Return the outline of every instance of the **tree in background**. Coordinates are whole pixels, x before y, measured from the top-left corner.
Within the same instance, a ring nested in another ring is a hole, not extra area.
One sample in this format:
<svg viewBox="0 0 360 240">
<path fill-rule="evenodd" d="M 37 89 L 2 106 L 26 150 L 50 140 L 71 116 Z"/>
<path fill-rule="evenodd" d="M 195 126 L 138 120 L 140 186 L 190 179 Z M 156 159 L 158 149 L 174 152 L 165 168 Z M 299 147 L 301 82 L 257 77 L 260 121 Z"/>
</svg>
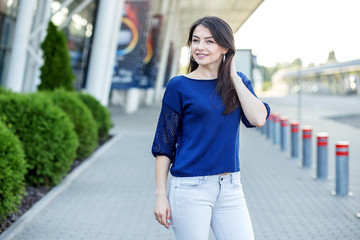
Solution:
<svg viewBox="0 0 360 240">
<path fill-rule="evenodd" d="M 271 82 L 272 77 L 278 70 L 287 69 L 298 69 L 299 67 L 301 68 L 303 67 L 303 63 L 301 59 L 302 58 L 295 58 L 291 63 L 287 62 L 277 63 L 275 66 L 271 67 L 260 66 L 261 69 L 264 74 L 264 78 L 263 91 L 265 91 L 272 87 L 272 80 Z"/>
<path fill-rule="evenodd" d="M 316 66 L 315 65 L 312 61 L 312 63 L 309 63 L 308 68 L 312 68 Z"/>
<path fill-rule="evenodd" d="M 48 25 L 47 35 L 41 46 L 43 53 L 44 65 L 40 68 L 41 72 L 40 78 L 42 83 L 38 86 L 38 90 L 52 90 L 60 88 L 67 90 L 74 90 L 73 82 L 75 77 L 72 71 L 71 64 L 70 56 L 67 47 L 65 34 L 61 31 L 59 31 L 54 23 L 50 21 Z"/>
<path fill-rule="evenodd" d="M 299 68 L 297 67 L 302 67 L 303 65 L 301 58 L 298 58 L 294 59 L 294 60 L 290 65 L 290 67 Z"/>
<path fill-rule="evenodd" d="M 335 52 L 333 51 L 331 51 L 328 55 L 327 63 L 332 63 L 337 62 L 335 55 Z"/>
</svg>

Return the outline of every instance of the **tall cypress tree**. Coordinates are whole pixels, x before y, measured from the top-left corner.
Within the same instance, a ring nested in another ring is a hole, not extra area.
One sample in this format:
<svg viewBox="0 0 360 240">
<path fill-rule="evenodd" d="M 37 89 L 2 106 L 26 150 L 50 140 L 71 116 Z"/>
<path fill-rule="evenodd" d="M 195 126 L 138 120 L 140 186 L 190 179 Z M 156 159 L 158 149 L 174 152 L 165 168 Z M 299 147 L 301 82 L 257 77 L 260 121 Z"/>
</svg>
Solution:
<svg viewBox="0 0 360 240">
<path fill-rule="evenodd" d="M 47 35 L 41 45 L 41 49 L 43 50 L 43 54 L 44 64 L 40 69 L 41 73 L 40 76 L 41 82 L 39 86 L 38 85 L 38 90 L 52 90 L 60 88 L 67 90 L 74 90 L 73 83 L 75 77 L 72 71 L 71 64 L 70 56 L 67 47 L 65 34 L 61 31 L 57 29 L 56 25 L 50 21 L 48 25 L 47 31 Z"/>
</svg>

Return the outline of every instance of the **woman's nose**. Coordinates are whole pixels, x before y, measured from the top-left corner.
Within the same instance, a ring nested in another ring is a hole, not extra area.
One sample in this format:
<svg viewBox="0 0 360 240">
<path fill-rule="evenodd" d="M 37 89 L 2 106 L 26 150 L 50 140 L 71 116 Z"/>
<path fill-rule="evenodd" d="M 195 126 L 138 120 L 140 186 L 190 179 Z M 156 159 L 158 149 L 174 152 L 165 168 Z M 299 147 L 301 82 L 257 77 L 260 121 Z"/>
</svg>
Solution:
<svg viewBox="0 0 360 240">
<path fill-rule="evenodd" d="M 198 45 L 198 49 L 200 50 L 204 49 L 204 42 L 202 41 L 200 41 Z"/>
</svg>

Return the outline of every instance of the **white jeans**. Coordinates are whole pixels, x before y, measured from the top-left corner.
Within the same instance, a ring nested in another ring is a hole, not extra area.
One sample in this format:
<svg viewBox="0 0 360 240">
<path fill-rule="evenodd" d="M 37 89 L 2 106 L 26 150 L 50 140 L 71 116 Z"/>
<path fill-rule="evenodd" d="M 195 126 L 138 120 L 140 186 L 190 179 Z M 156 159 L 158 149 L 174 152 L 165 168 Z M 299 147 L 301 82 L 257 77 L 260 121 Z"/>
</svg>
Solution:
<svg viewBox="0 0 360 240">
<path fill-rule="evenodd" d="M 225 175 L 218 175 L 199 177 L 173 177 L 171 181 L 169 192 L 169 199 L 171 211 L 171 223 L 175 236 L 176 240 L 203 240 L 208 239 L 210 226 L 211 226 L 217 240 L 254 240 L 253 231 L 240 179 L 240 172 Z"/>
</svg>

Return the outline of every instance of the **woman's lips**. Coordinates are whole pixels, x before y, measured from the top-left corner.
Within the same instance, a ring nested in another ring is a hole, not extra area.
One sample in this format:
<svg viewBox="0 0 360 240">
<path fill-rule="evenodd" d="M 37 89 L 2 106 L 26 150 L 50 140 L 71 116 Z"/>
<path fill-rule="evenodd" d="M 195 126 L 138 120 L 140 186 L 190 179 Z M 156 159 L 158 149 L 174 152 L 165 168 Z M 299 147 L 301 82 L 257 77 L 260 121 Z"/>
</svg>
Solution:
<svg viewBox="0 0 360 240">
<path fill-rule="evenodd" d="M 202 54 L 199 53 L 195 55 L 200 58 L 208 56 L 207 54 Z"/>
</svg>

